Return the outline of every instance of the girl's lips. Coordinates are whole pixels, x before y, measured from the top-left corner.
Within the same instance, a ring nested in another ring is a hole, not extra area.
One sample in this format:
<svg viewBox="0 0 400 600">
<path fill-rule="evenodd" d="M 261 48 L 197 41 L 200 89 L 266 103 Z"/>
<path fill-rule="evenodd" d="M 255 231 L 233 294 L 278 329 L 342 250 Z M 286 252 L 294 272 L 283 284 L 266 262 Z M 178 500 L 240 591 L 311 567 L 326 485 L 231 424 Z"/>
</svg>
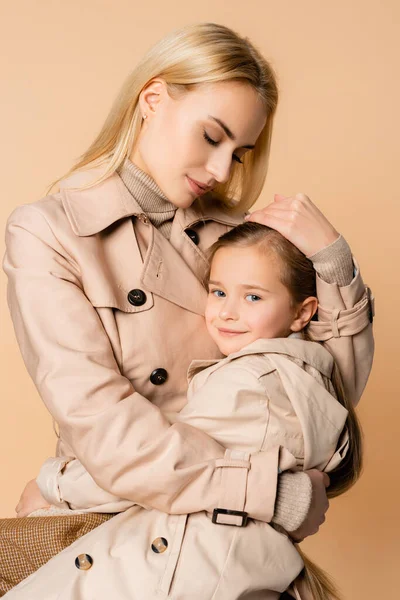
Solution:
<svg viewBox="0 0 400 600">
<path fill-rule="evenodd" d="M 204 194 L 208 191 L 209 191 L 209 188 L 205 188 L 201 187 L 194 181 L 188 176 L 186 176 L 189 184 L 192 190 L 196 195 L 196 196 L 200 196 Z"/>
<path fill-rule="evenodd" d="M 224 336 L 231 337 L 238 335 L 240 335 L 247 332 L 239 331 L 235 331 L 226 329 L 218 328 L 219 333 Z"/>
</svg>

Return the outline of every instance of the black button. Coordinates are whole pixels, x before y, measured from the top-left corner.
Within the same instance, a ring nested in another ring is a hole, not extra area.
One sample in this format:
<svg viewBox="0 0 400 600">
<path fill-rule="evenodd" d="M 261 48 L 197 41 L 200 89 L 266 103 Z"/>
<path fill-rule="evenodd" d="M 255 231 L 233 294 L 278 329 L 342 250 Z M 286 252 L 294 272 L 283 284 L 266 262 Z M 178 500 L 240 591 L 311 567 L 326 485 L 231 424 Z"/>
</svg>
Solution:
<svg viewBox="0 0 400 600">
<path fill-rule="evenodd" d="M 152 541 L 151 547 L 154 553 L 164 553 L 168 546 L 168 543 L 166 539 L 162 537 L 159 537 Z"/>
<path fill-rule="evenodd" d="M 150 380 L 152 384 L 157 385 L 159 385 L 164 384 L 168 377 L 168 374 L 166 370 L 162 368 L 158 368 L 153 371 L 150 376 Z"/>
<path fill-rule="evenodd" d="M 132 305 L 137 306 L 139 306 L 144 305 L 147 299 L 146 295 L 142 290 L 138 289 L 132 289 L 128 294 L 128 300 Z"/>
<path fill-rule="evenodd" d="M 87 554 L 81 554 L 76 557 L 75 561 L 75 565 L 78 569 L 83 570 L 88 570 L 92 567 L 93 563 L 93 560 L 91 556 Z"/>
<path fill-rule="evenodd" d="M 188 229 L 184 232 L 188 235 L 195 245 L 198 245 L 199 243 L 199 237 L 196 231 L 192 229 Z"/>
</svg>

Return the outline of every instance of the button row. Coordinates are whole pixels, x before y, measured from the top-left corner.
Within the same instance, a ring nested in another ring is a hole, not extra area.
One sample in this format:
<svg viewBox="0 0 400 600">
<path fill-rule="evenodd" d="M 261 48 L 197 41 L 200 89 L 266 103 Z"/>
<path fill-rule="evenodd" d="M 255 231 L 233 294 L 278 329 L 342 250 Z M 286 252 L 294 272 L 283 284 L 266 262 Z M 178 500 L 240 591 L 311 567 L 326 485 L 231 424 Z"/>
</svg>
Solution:
<svg viewBox="0 0 400 600">
<path fill-rule="evenodd" d="M 128 294 L 128 301 L 132 304 L 136 306 L 142 305 L 146 302 L 147 298 L 145 292 L 139 289 L 132 289 Z M 152 372 L 150 376 L 150 380 L 153 385 L 162 385 L 167 380 L 168 376 L 167 371 L 163 368 L 157 368 Z"/>
<path fill-rule="evenodd" d="M 84 553 L 77 556 L 75 560 L 75 566 L 80 570 L 89 570 L 93 565 L 93 558 L 88 554 Z M 166 551 L 168 546 L 168 541 L 163 537 L 158 537 L 153 540 L 151 545 L 151 549 L 152 549 L 154 553 L 162 553 Z"/>
</svg>

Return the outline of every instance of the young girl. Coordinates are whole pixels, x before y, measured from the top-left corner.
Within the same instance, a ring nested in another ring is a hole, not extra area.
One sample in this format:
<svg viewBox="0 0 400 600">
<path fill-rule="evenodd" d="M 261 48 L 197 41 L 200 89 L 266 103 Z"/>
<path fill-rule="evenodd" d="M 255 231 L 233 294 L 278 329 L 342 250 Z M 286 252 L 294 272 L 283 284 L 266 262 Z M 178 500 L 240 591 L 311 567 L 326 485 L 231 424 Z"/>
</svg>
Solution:
<svg viewBox="0 0 400 600">
<path fill-rule="evenodd" d="M 208 295 L 205 317 L 208 332 L 226 358 L 218 360 L 192 361 L 189 370 L 188 402 L 184 409 L 171 417 L 171 421 L 185 423 L 202 430 L 229 449 L 220 465 L 224 467 L 220 504 L 211 514 L 200 512 L 188 515 L 170 515 L 133 506 L 75 543 L 10 592 L 8 598 L 85 599 L 85 589 L 94 590 L 96 599 L 110 597 L 136 599 L 163 597 L 186 600 L 276 599 L 297 579 L 292 588 L 295 597 L 319 600 L 339 597 L 326 576 L 306 558 L 282 528 L 248 518 L 244 510 L 250 453 L 270 451 L 272 472 L 295 471 L 316 468 L 330 473 L 329 497 L 333 497 L 349 489 L 361 472 L 361 435 L 354 409 L 345 396 L 338 371 L 329 352 L 312 340 L 313 318 L 317 308 L 315 273 L 311 262 L 278 232 L 255 222 L 238 226 L 219 238 L 210 249 L 210 269 L 207 275 Z M 95 490 L 82 471 L 78 483 L 72 470 L 67 469 L 57 477 L 69 489 L 69 501 L 73 504 L 73 495 L 82 500 L 82 486 Z M 110 553 L 116 559 L 119 587 L 95 580 Z M 72 566 L 61 575 L 56 562 L 68 563 Z M 136 576 L 128 580 L 124 574 L 130 564 Z M 91 497 L 92 504 L 98 504 L 101 495 Z M 41 485 L 56 484 L 42 478 Z M 74 568 L 75 561 L 87 567 Z"/>
</svg>

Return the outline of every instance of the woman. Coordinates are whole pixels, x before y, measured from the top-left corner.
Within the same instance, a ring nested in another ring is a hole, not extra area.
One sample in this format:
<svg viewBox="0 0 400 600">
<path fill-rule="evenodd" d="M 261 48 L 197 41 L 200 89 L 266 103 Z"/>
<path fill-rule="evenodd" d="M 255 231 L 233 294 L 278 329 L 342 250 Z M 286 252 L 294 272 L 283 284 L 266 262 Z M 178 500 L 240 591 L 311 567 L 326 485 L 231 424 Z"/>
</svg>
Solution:
<svg viewBox="0 0 400 600">
<path fill-rule="evenodd" d="M 93 510 L 113 512 L 134 503 L 177 514 L 220 508 L 219 498 L 233 491 L 228 461 L 223 461 L 225 449 L 205 434 L 182 423 L 169 424 L 168 413 L 181 410 L 186 398 L 186 369 L 193 358 L 221 358 L 220 353 L 207 334 L 203 320 L 206 292 L 200 283 L 206 264 L 204 252 L 220 235 L 243 220 L 243 213 L 255 203 L 265 180 L 277 91 L 273 70 L 252 45 L 227 28 L 213 24 L 192 25 L 169 35 L 150 51 L 126 81 L 97 139 L 61 184 L 60 192 L 16 209 L 9 218 L 4 268 L 9 278 L 8 301 L 25 364 L 60 431 L 56 455 L 76 457 L 105 492 L 105 502 Z M 252 214 L 251 219 L 277 229 L 313 261 L 317 274 L 320 339 L 332 353 L 342 373 L 347 394 L 356 404 L 370 372 L 373 350 L 370 301 L 346 242 L 304 194 L 299 194 L 292 198 L 277 196 L 271 206 Z M 324 478 L 318 471 L 280 475 L 276 485 L 276 451 L 252 454 L 246 481 L 245 511 L 252 518 L 282 525 L 296 541 L 317 531 L 327 508 Z M 46 500 L 53 505 L 69 499 L 57 489 L 45 490 Z M 59 470 L 64 466 L 54 460 L 49 468 Z"/>
</svg>

